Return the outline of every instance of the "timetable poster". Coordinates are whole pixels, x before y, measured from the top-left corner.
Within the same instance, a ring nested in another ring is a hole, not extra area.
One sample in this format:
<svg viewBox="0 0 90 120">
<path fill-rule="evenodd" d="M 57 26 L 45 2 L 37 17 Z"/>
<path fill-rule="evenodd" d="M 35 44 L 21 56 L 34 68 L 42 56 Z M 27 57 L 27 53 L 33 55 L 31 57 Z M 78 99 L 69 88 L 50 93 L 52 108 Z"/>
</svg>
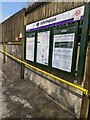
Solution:
<svg viewBox="0 0 90 120">
<path fill-rule="evenodd" d="M 37 42 L 37 60 L 36 61 L 41 64 L 48 65 L 49 51 L 49 41 L 50 35 L 50 31 L 46 31 L 44 32 L 40 32 L 38 33 Z"/>
<path fill-rule="evenodd" d="M 34 33 L 30 34 L 30 35 L 26 37 L 26 59 L 32 61 L 34 61 L 34 52 L 35 38 L 35 33 Z"/>
<path fill-rule="evenodd" d="M 67 34 L 64 34 L 54 35 L 54 39 L 53 50 L 52 63 L 52 67 L 57 68 L 64 71 L 71 72 L 72 60 L 73 53 L 74 43 L 75 33 L 71 33 Z"/>
</svg>

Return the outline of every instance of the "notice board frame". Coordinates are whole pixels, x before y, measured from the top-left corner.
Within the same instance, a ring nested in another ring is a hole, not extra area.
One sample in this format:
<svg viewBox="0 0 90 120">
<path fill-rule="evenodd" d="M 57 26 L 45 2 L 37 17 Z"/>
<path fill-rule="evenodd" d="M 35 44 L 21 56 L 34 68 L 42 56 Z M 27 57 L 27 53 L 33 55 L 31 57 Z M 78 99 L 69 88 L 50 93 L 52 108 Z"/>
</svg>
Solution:
<svg viewBox="0 0 90 120">
<path fill-rule="evenodd" d="M 49 70 L 50 67 L 49 66 L 50 50 L 50 43 L 51 37 L 52 33 L 51 35 L 52 28 L 43 28 L 45 29 L 40 29 L 36 31 L 31 31 L 25 32 L 25 37 L 24 48 L 25 48 L 24 52 L 25 56 L 24 54 L 24 60 L 28 63 L 32 65 L 34 65 L 34 66 L 49 72 L 51 71 L 51 69 Z M 49 44 L 49 49 L 48 56 L 49 54 L 48 59 L 48 65 L 46 65 L 36 62 L 37 52 L 37 36 L 38 32 L 45 32 L 46 31 L 50 31 Z M 26 57 L 26 35 L 27 33 L 32 34 L 30 33 L 35 33 L 35 45 L 34 48 L 35 46 L 34 53 L 34 61 L 27 60 Z"/>
<path fill-rule="evenodd" d="M 68 76 L 72 76 L 71 75 L 75 76 L 75 70 L 76 58 L 77 52 L 78 40 L 77 36 L 78 38 L 78 30 L 79 26 L 77 21 L 76 23 L 71 23 L 67 25 L 58 26 L 57 28 L 57 26 L 55 27 L 46 28 L 37 30 L 37 31 L 26 32 L 25 34 L 26 35 L 26 33 L 35 33 L 35 48 L 34 57 L 34 61 L 33 62 L 26 59 L 26 36 L 25 38 L 25 45 L 24 43 L 25 48 L 24 53 L 25 51 L 25 57 L 24 57 L 26 62 L 32 65 L 34 65 L 34 66 L 46 71 L 53 74 L 58 76 L 59 77 L 65 78 L 64 77 L 65 73 L 67 77 Z M 76 29 L 75 30 L 75 39 L 76 43 L 75 41 L 74 46 L 76 46 L 73 53 L 75 54 L 73 58 L 73 60 L 74 62 L 72 63 L 75 63 L 73 67 L 72 66 L 72 71 L 70 73 L 65 71 L 59 70 L 61 69 L 53 68 L 52 65 L 52 57 L 53 47 L 53 43 L 54 31 L 55 29 L 59 30 L 60 29 L 64 29 L 69 27 L 73 27 L 74 25 Z M 46 65 L 36 62 L 37 50 L 37 33 L 40 32 L 45 32 L 46 31 L 50 31 L 50 35 L 49 44 L 50 42 L 49 47 L 49 52 L 48 65 Z M 67 79 L 68 81 L 68 78 Z"/>
<path fill-rule="evenodd" d="M 75 72 L 76 72 L 75 68 L 76 68 L 77 47 L 78 47 L 78 28 L 79 28 L 78 22 L 67 25 L 60 26 L 55 28 L 53 28 L 53 35 L 52 38 L 53 38 L 53 42 L 54 42 L 54 35 L 56 35 L 59 34 L 59 32 L 60 32 L 60 34 L 64 34 L 65 33 L 65 34 L 69 34 L 69 33 L 75 33 L 75 38 L 74 38 L 74 48 L 73 48 L 73 55 L 72 55 L 72 65 L 71 65 L 71 72 L 64 71 L 57 68 L 56 68 L 52 66 L 52 57 L 53 57 L 53 43 L 52 44 L 51 46 L 52 46 L 51 48 L 52 54 L 50 59 L 50 65 L 52 67 L 52 69 L 56 70 L 56 71 L 59 70 L 61 72 L 69 73 L 69 74 L 75 75 Z M 61 33 L 60 31 L 64 30 L 64 31 L 67 30 L 67 32 L 63 32 Z M 55 33 L 56 30 L 58 33 Z M 73 29 L 75 27 L 75 29 Z M 70 30 L 72 30 L 70 31 Z M 58 31 L 59 31 L 59 32 Z"/>
<path fill-rule="evenodd" d="M 37 38 L 36 33 L 37 32 L 33 31 L 31 32 L 25 32 L 25 36 L 24 49 L 25 49 L 24 52 L 24 57 L 25 61 L 27 61 L 29 63 L 34 63 L 36 58 L 35 56 L 37 55 L 35 55 L 36 53 L 35 54 L 36 49 L 35 51 L 36 41 L 36 36 Z M 34 33 L 35 34 L 35 38 L 34 49 L 34 61 L 33 61 L 26 59 L 26 44 L 27 34 L 31 34 Z"/>
</svg>

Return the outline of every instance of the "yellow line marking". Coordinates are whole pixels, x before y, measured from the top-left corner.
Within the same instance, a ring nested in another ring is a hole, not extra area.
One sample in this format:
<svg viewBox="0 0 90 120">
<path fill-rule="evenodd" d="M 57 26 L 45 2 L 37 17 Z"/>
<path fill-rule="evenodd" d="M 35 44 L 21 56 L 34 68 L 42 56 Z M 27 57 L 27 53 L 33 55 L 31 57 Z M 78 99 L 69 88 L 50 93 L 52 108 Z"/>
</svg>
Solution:
<svg viewBox="0 0 90 120">
<path fill-rule="evenodd" d="M 74 88 L 78 89 L 83 92 L 87 97 L 88 95 L 88 90 L 79 86 L 76 85 L 63 79 L 56 76 L 45 71 L 31 65 L 13 56 L 2 50 L 0 50 L 1 52 L 7 55 L 15 60 L 16 60 L 21 63 L 36 70 L 45 74 L 53 78 L 57 79 L 57 80 L 69 85 L 70 86 L 74 87 Z"/>
</svg>

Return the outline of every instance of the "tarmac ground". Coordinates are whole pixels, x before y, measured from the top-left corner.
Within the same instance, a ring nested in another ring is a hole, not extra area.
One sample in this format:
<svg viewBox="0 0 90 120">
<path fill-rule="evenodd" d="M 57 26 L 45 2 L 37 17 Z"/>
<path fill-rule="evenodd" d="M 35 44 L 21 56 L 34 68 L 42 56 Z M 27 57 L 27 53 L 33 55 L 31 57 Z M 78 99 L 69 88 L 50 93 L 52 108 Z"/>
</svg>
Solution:
<svg viewBox="0 0 90 120">
<path fill-rule="evenodd" d="M 47 95 L 41 90 L 32 82 L 28 80 L 22 79 L 21 79 L 19 75 L 15 70 L 13 67 L 8 64 L 3 64 L 2 60 L 2 56 L 0 52 L 0 114 L 1 118 L 11 118 L 11 120 L 13 120 L 15 118 L 23 118 L 23 120 L 25 120 L 25 118 L 37 118 L 35 119 L 42 118 L 56 118 L 54 119 L 61 118 L 59 119 L 65 118 L 69 120 L 73 118 L 74 120 L 74 116 L 73 116 L 62 108 L 57 104 Z"/>
</svg>

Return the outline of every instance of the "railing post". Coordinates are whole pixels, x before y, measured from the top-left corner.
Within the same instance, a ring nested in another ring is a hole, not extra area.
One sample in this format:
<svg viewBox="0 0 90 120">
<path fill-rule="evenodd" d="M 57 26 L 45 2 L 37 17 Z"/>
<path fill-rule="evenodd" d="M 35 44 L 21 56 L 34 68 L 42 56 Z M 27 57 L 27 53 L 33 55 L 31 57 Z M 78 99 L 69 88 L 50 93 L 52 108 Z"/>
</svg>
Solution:
<svg viewBox="0 0 90 120">
<path fill-rule="evenodd" d="M 6 61 L 6 56 L 7 55 L 3 54 L 3 62 L 5 65 Z M 4 41 L 3 45 L 3 49 L 6 53 L 6 43 Z"/>
<path fill-rule="evenodd" d="M 21 60 L 24 61 L 24 40 L 22 38 L 22 47 L 21 56 Z M 21 79 L 25 78 L 24 77 L 24 64 L 21 64 Z"/>
<path fill-rule="evenodd" d="M 21 60 L 24 61 L 24 44 L 25 36 L 25 32 L 26 20 L 25 13 L 23 16 L 23 26 L 24 24 L 23 32 L 22 45 L 22 51 L 21 56 Z M 21 79 L 25 78 L 24 77 L 24 66 L 25 68 L 24 64 L 21 64 Z"/>
</svg>

